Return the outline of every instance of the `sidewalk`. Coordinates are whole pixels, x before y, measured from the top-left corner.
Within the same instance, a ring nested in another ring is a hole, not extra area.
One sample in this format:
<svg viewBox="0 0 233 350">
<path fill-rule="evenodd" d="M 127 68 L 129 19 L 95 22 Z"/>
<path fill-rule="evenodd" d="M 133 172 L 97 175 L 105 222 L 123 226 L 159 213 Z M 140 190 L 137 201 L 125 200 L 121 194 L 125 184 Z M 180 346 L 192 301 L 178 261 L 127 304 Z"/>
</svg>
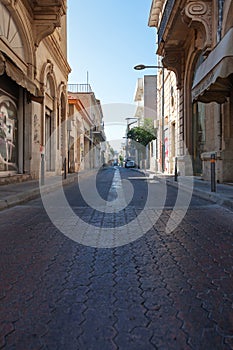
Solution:
<svg viewBox="0 0 233 350">
<path fill-rule="evenodd" d="M 145 173 L 149 176 L 153 176 L 159 178 L 165 178 L 168 185 L 180 188 L 187 191 L 192 191 L 194 195 L 210 201 L 227 208 L 233 211 L 233 184 L 216 184 L 216 192 L 211 192 L 211 186 L 210 181 L 205 181 L 197 177 L 183 177 L 179 176 L 177 183 L 174 179 L 174 176 L 170 175 L 156 174 L 147 170 Z M 0 186 L 0 210 L 2 210 L 17 205 L 40 196 L 39 180 L 31 180 L 18 183 L 3 185 Z M 46 179 L 46 183 L 43 187 L 43 192 L 48 193 L 56 189 L 62 179 L 62 176 L 57 176 Z M 68 174 L 67 179 L 63 181 L 63 185 L 69 184 L 77 180 L 78 176 L 84 176 L 88 171 L 84 171 L 77 174 Z M 193 188 L 189 185 L 193 178 Z M 90 173 L 89 169 L 88 173 Z"/>
<path fill-rule="evenodd" d="M 150 176 L 154 176 L 158 178 L 165 178 L 168 185 L 188 191 L 192 191 L 194 195 L 199 197 L 210 201 L 219 205 L 227 208 L 233 211 L 233 183 L 225 184 L 216 184 L 216 192 L 211 192 L 211 181 L 204 180 L 199 177 L 184 177 L 178 176 L 177 181 L 174 180 L 174 175 L 170 175 L 156 174 L 148 170 L 145 172 Z"/>
<path fill-rule="evenodd" d="M 42 190 L 44 194 L 56 190 L 62 180 L 63 185 L 69 184 L 75 181 L 78 177 L 86 172 L 80 172 L 79 174 L 75 173 L 76 174 L 67 174 L 67 178 L 65 180 L 60 176 L 52 176 L 45 179 L 45 185 L 41 186 L 41 190 L 39 184 L 39 180 L 32 180 L 9 184 L 0 186 L 0 211 L 5 209 L 25 202 L 40 196 L 40 191 Z"/>
</svg>

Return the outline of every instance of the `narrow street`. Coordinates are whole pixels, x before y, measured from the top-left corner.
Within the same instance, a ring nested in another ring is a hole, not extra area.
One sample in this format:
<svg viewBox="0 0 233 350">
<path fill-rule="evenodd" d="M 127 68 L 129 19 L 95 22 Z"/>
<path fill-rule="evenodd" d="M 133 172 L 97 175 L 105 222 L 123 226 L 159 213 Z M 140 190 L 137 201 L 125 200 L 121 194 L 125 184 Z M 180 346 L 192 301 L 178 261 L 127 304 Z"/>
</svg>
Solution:
<svg viewBox="0 0 233 350">
<path fill-rule="evenodd" d="M 63 188 L 69 208 L 64 207 L 57 192 L 18 206 L 0 212 L 0 302 L 0 349 L 29 350 L 115 350 L 148 350 L 152 349 L 167 350 L 222 350 L 233 349 L 233 315 L 232 311 L 233 289 L 233 223 L 232 212 L 195 196 L 189 199 L 187 194 L 183 194 L 186 201 L 183 208 L 178 208 L 173 220 L 174 225 L 172 231 L 168 223 L 177 199 L 177 190 L 154 178 L 145 179 L 142 173 L 134 169 L 111 167 L 98 171 L 96 179 L 92 173 L 76 183 Z"/>
</svg>

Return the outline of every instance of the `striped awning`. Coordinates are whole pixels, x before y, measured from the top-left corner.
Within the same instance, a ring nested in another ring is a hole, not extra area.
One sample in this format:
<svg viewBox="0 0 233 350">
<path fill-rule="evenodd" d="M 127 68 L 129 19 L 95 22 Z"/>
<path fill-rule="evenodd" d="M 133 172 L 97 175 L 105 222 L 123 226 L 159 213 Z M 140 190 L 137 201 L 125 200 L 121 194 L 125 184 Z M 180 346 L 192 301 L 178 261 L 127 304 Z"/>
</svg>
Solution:
<svg viewBox="0 0 233 350">
<path fill-rule="evenodd" d="M 233 28 L 231 28 L 215 48 L 211 52 L 207 58 L 198 68 L 195 75 L 192 88 L 192 100 L 200 101 L 206 103 L 213 102 L 222 103 L 226 102 L 227 98 L 230 94 L 233 87 L 232 81 L 233 73 Z"/>
</svg>

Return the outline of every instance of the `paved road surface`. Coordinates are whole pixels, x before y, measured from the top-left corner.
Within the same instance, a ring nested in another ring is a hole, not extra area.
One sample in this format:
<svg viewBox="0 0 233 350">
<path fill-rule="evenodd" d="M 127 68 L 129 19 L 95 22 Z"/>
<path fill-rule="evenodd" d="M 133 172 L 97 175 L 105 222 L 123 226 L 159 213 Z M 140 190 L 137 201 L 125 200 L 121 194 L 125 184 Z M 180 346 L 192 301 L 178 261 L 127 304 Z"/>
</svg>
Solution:
<svg viewBox="0 0 233 350">
<path fill-rule="evenodd" d="M 31 350 L 41 349 L 52 350 L 92 350 L 118 349 L 127 350 L 146 350 L 153 349 L 166 350 L 199 349 L 204 350 L 233 349 L 233 279 L 233 220 L 231 212 L 203 200 L 193 197 L 188 211 L 181 223 L 171 233 L 165 229 L 177 197 L 176 189 L 168 187 L 166 201 L 161 215 L 147 233 L 125 245 L 108 248 L 101 248 L 83 245 L 70 239 L 59 231 L 49 219 L 40 199 L 0 212 L 0 303 L 0 349 Z M 142 212 L 149 192 L 153 195 L 148 205 L 152 216 L 160 210 L 159 205 L 164 194 L 164 188 L 162 184 L 154 180 L 149 181 L 137 179 L 141 174 L 133 170 L 121 169 L 121 179 L 136 178 L 130 180 L 135 189 L 130 203 L 118 215 L 115 207 L 112 212 L 101 211 L 89 207 L 82 199 L 77 185 L 68 186 L 65 191 L 67 199 L 75 215 L 79 215 L 83 221 L 97 228 L 113 228 L 119 233 L 121 226 L 126 226 Z M 114 203 L 120 182 L 116 169 L 110 168 L 99 173 L 97 177 L 97 190 L 104 200 Z M 60 204 L 56 197 L 56 192 L 49 195 L 51 206 L 59 208 Z M 85 190 L 90 189 L 91 177 L 87 176 L 81 185 Z"/>
</svg>

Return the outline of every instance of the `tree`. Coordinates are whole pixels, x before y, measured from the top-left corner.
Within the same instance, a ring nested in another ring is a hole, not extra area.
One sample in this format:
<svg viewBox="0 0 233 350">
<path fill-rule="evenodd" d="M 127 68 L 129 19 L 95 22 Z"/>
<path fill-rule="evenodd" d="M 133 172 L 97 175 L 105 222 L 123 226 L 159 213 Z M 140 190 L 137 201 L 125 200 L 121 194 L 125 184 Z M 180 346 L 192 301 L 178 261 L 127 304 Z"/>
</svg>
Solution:
<svg viewBox="0 0 233 350">
<path fill-rule="evenodd" d="M 123 163 L 124 159 L 122 155 L 120 153 L 119 157 L 120 165 L 123 166 Z"/>
<path fill-rule="evenodd" d="M 149 143 L 155 139 L 156 139 L 156 135 L 155 130 L 153 127 L 153 121 L 150 119 L 145 119 L 144 122 L 143 126 L 141 126 L 135 127 L 129 130 L 126 137 L 133 140 L 142 146 L 146 147 Z"/>
<path fill-rule="evenodd" d="M 144 122 L 143 126 L 133 127 L 135 128 L 130 129 L 127 134 L 127 138 L 132 140 L 132 145 L 137 149 L 138 153 L 138 165 L 140 164 L 140 160 L 145 159 L 146 159 L 146 146 L 157 137 L 156 132 L 153 126 L 153 121 L 149 118 L 144 120 Z"/>
</svg>

